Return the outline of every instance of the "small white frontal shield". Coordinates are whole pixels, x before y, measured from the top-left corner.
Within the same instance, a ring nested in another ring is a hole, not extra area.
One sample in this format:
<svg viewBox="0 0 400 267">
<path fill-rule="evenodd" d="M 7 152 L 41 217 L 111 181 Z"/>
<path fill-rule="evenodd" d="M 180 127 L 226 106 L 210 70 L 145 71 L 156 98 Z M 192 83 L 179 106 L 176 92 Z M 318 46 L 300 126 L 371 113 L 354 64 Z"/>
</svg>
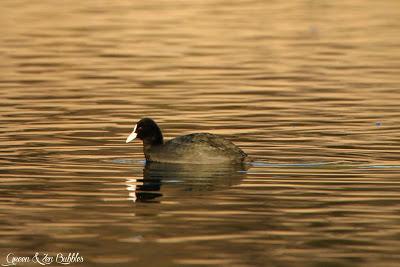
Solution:
<svg viewBox="0 0 400 267">
<path fill-rule="evenodd" d="M 136 130 L 137 126 L 136 124 L 134 127 L 134 129 L 131 134 L 130 134 L 126 140 L 126 143 L 128 143 L 134 140 L 137 136 Z"/>
</svg>

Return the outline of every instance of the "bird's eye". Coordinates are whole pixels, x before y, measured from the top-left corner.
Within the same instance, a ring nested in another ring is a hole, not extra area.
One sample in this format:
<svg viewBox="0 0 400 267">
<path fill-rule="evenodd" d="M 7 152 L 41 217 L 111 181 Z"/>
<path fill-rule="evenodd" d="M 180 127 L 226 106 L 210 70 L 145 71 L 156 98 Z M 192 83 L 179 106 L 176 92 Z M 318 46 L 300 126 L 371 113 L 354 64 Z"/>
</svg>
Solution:
<svg viewBox="0 0 400 267">
<path fill-rule="evenodd" d="M 139 127 L 138 130 L 142 130 L 142 127 Z"/>
</svg>

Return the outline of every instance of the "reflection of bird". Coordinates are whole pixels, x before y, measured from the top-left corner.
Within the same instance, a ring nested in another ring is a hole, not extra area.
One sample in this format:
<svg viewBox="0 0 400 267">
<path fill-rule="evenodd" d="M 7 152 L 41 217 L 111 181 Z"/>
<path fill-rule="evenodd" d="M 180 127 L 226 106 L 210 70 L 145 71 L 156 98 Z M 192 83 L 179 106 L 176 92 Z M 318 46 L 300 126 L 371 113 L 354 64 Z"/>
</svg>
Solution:
<svg viewBox="0 0 400 267">
<path fill-rule="evenodd" d="M 150 180 L 130 178 L 131 179 L 127 179 L 126 184 L 129 196 L 129 199 L 133 201 L 133 202 L 151 200 L 161 196 L 163 195 L 157 191 L 160 191 L 161 183 L 158 179 L 153 181 Z"/>
<path fill-rule="evenodd" d="M 202 192 L 202 193 L 217 190 L 239 184 L 246 174 L 246 169 L 244 165 L 212 165 L 186 164 L 171 164 L 150 162 L 145 165 L 143 172 L 143 179 L 128 178 L 126 182 L 127 188 L 129 192 L 129 199 L 135 201 L 149 201 L 154 199 L 163 195 L 192 196 L 197 193 Z"/>
<path fill-rule="evenodd" d="M 128 137 L 126 141 L 127 143 L 137 138 L 143 140 L 143 149 L 147 161 L 173 163 L 210 164 L 233 163 L 241 163 L 249 160 L 248 156 L 238 147 L 228 140 L 220 136 L 208 133 L 195 133 L 178 137 L 170 140 L 164 143 L 162 133 L 159 127 L 152 119 L 144 118 L 139 121 L 135 126 L 133 131 Z"/>
</svg>

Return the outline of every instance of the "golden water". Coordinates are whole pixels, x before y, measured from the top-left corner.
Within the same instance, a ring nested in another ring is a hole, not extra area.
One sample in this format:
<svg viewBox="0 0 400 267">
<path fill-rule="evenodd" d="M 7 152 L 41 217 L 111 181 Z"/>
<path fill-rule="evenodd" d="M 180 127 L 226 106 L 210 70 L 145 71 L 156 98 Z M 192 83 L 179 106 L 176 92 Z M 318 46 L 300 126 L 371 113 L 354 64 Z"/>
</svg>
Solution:
<svg viewBox="0 0 400 267">
<path fill-rule="evenodd" d="M 398 266 L 400 259 L 400 33 L 400 1 L 212 1 L 208 0 L 178 1 L 42 1 L 1 1 L 0 77 L 0 263 L 4 263 L 6 254 L 31 255 L 37 251 L 55 253 L 80 252 L 85 262 L 75 266 Z M 247 171 L 187 166 L 176 168 L 144 168 L 141 143 L 124 144 L 137 119 L 145 116 L 152 117 L 160 124 L 166 139 L 193 132 L 208 132 L 225 135 L 257 160 Z M 19 266 L 39 266 L 30 262 Z"/>
</svg>

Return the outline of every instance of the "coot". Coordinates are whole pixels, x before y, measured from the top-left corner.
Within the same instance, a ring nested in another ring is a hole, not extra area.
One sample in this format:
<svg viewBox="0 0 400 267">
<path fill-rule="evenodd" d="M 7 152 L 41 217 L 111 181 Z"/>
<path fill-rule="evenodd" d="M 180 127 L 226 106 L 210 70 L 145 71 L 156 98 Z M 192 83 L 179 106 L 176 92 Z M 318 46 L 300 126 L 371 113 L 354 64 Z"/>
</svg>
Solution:
<svg viewBox="0 0 400 267">
<path fill-rule="evenodd" d="M 249 161 L 248 155 L 231 142 L 220 136 L 208 133 L 195 133 L 177 137 L 164 143 L 162 132 L 156 123 L 151 118 L 143 118 L 135 125 L 133 131 L 126 140 L 126 143 L 130 142 L 137 138 L 143 140 L 143 149 L 145 157 L 148 162 L 181 163 L 204 164 L 239 163 Z"/>
</svg>

